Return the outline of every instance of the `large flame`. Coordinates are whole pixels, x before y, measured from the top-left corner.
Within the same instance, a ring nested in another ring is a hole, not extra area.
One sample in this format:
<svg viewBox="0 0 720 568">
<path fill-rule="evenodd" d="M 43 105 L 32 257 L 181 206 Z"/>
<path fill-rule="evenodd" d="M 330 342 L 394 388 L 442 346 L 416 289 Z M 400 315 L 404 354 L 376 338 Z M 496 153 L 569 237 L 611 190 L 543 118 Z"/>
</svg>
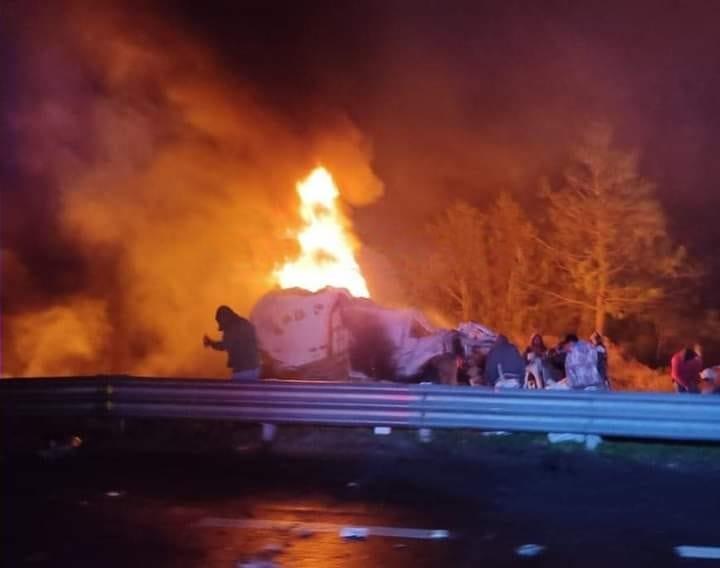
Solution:
<svg viewBox="0 0 720 568">
<path fill-rule="evenodd" d="M 328 286 L 345 288 L 355 297 L 369 297 L 369 291 L 354 254 L 353 240 L 348 229 L 348 222 L 337 205 L 339 192 L 329 172 L 321 166 L 313 170 L 307 178 L 299 182 L 296 187 L 300 200 L 300 215 L 306 225 L 297 235 L 301 253 L 295 261 L 285 263 L 275 274 L 282 288 L 298 287 L 312 291 L 316 291 Z"/>
</svg>

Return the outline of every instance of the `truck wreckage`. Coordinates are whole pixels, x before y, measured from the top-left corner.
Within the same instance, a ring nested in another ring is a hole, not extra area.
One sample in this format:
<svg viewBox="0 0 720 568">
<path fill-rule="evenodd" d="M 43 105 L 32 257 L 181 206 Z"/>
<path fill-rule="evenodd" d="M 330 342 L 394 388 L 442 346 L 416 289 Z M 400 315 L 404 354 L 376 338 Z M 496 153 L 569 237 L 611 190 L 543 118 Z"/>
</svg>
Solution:
<svg viewBox="0 0 720 568">
<path fill-rule="evenodd" d="M 328 287 L 315 293 L 297 288 L 272 291 L 261 298 L 253 308 L 250 318 L 255 327 L 262 356 L 262 376 L 285 379 L 322 380 L 365 380 L 407 382 L 440 382 L 453 385 L 456 381 L 458 360 L 467 360 L 478 354 L 485 355 L 495 341 L 496 333 L 475 322 L 466 322 L 453 329 L 435 328 L 418 310 L 383 308 L 367 298 L 354 297 L 345 289 Z"/>
</svg>

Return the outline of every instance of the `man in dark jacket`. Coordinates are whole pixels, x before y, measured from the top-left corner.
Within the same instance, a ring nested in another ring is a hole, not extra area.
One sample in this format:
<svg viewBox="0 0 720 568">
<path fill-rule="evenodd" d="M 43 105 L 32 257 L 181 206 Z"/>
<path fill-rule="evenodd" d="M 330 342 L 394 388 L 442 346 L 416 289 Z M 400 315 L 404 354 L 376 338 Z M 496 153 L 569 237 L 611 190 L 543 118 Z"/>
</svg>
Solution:
<svg viewBox="0 0 720 568">
<path fill-rule="evenodd" d="M 235 313 L 229 306 L 220 306 L 216 312 L 216 320 L 218 324 L 218 328 L 222 333 L 222 339 L 218 341 L 210 339 L 206 334 L 203 338 L 203 346 L 218 350 L 225 351 L 229 354 L 227 366 L 232 369 L 232 378 L 238 380 L 247 380 L 258 379 L 260 374 L 260 362 L 255 331 L 254 327 L 251 322 Z"/>
<path fill-rule="evenodd" d="M 488 353 L 486 360 L 484 381 L 487 386 L 494 387 L 498 380 L 503 379 L 516 379 L 518 382 L 518 386 L 522 386 L 525 372 L 525 362 L 515 345 L 509 342 L 507 338 L 503 335 L 499 335 L 495 343 Z"/>
</svg>

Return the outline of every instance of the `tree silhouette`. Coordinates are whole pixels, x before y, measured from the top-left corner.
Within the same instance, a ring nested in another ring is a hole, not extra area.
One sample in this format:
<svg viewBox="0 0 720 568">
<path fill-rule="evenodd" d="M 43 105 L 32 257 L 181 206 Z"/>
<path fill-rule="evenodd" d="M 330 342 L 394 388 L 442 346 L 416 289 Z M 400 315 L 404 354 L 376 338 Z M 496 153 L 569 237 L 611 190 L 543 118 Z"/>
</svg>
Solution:
<svg viewBox="0 0 720 568">
<path fill-rule="evenodd" d="M 619 316 L 638 311 L 664 298 L 664 280 L 679 275 L 685 259 L 685 249 L 673 246 L 667 235 L 665 217 L 654 192 L 654 185 L 637 173 L 637 153 L 616 150 L 612 145 L 612 129 L 605 124 L 595 124 L 586 132 L 583 142 L 576 149 L 572 166 L 566 170 L 564 187 L 556 191 L 546 190 L 549 218 L 552 229 L 550 241 L 541 241 L 553 259 L 560 275 L 571 285 L 571 292 L 545 291 L 557 302 L 586 310 L 593 315 L 594 328 L 603 333 L 607 315 Z"/>
</svg>

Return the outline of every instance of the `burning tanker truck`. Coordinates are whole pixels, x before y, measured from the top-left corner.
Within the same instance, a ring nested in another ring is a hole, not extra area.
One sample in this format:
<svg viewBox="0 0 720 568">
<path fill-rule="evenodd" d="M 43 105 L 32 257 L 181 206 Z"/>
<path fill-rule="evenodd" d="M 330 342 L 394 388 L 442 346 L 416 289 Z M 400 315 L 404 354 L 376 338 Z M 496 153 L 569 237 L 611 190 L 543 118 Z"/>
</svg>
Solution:
<svg viewBox="0 0 720 568">
<path fill-rule="evenodd" d="M 262 377 L 335 380 L 366 379 L 412 382 L 428 380 L 453 384 L 456 379 L 458 358 L 468 361 L 475 354 L 488 352 L 496 335 L 478 324 L 466 323 L 454 330 L 436 329 L 416 310 L 383 308 L 371 301 L 366 283 L 353 253 L 357 245 L 348 220 L 338 202 L 340 193 L 330 173 L 324 167 L 318 167 L 296 185 L 302 228 L 295 234 L 300 251 L 296 259 L 285 263 L 273 274 L 281 290 L 270 291 L 257 302 L 250 316 L 255 327 L 262 356 Z"/>
<path fill-rule="evenodd" d="M 493 332 L 476 323 L 468 322 L 453 330 L 434 328 L 419 311 L 410 309 L 386 309 L 365 298 L 354 297 L 345 289 L 329 287 L 317 292 L 310 292 L 299 288 L 273 291 L 261 298 L 251 313 L 251 320 L 255 327 L 262 356 L 262 377 L 331 380 L 386 380 L 404 382 L 429 381 L 455 385 L 459 360 L 466 361 L 478 354 L 486 354 L 496 337 Z"/>
</svg>

